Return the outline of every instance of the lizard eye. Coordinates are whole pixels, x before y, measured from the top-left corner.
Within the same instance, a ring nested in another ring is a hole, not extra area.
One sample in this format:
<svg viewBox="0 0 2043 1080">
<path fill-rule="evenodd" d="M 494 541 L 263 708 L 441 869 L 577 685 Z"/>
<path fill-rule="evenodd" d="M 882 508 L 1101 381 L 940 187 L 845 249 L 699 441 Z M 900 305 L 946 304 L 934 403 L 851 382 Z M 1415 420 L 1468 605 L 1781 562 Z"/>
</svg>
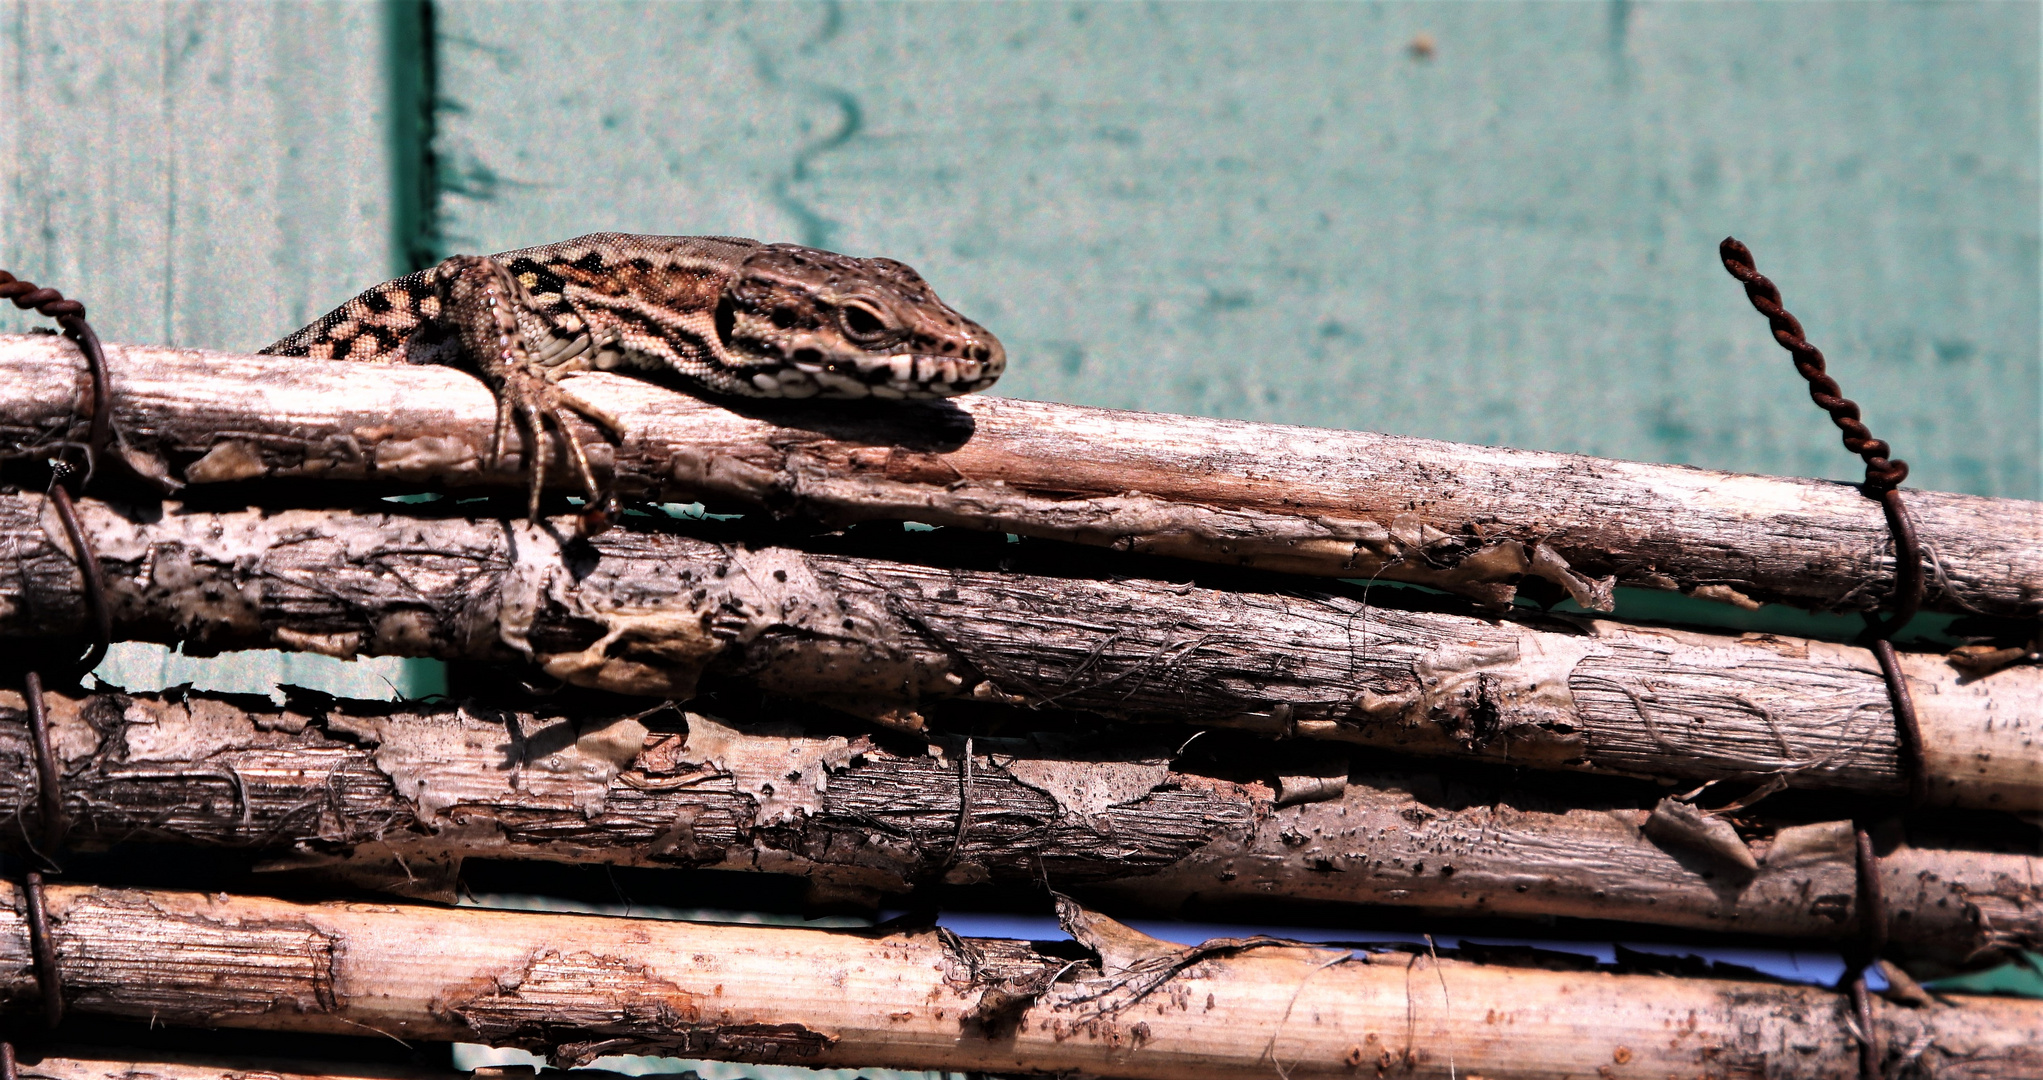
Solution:
<svg viewBox="0 0 2043 1080">
<path fill-rule="evenodd" d="M 872 344 L 881 342 L 894 336 L 895 332 L 881 313 L 866 304 L 856 301 L 844 303 L 839 309 L 839 320 L 845 334 L 855 342 L 862 344 Z"/>
</svg>

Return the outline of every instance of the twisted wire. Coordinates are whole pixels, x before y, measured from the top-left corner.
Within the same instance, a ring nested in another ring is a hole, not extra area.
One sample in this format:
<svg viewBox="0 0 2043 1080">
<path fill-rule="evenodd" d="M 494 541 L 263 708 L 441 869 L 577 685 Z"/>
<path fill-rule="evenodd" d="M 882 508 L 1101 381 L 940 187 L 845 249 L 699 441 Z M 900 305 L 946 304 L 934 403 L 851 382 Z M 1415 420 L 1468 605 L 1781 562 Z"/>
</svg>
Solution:
<svg viewBox="0 0 2043 1080">
<path fill-rule="evenodd" d="M 65 298 L 58 290 L 37 285 L 0 269 L 0 300 L 10 300 L 20 309 L 33 310 L 56 321 L 70 340 L 77 344 L 86 359 L 92 383 L 92 412 L 87 447 L 86 480 L 111 439 L 111 413 L 104 351 L 96 334 L 86 320 L 86 308 L 82 302 Z"/>
<path fill-rule="evenodd" d="M 1808 341 L 1799 320 L 1784 308 L 1778 286 L 1758 271 L 1749 247 L 1729 236 L 1720 244 L 1720 257 L 1726 270 L 1743 285 L 1752 306 L 1767 318 L 1776 341 L 1790 353 L 1798 373 L 1808 382 L 1811 400 L 1828 413 L 1841 432 L 1844 446 L 1865 461 L 1865 480 L 1860 490 L 1868 497 L 1881 503 L 1894 542 L 1895 586 L 1888 605 L 1893 613 L 1884 623 L 1868 612 L 1868 640 L 1888 639 L 1913 617 L 1919 608 L 1925 584 L 1922 554 L 1912 519 L 1897 489 L 1910 472 L 1905 461 L 1891 458 L 1890 444 L 1875 437 L 1861 419 L 1859 405 L 1842 395 L 1841 387 L 1827 372 L 1823 352 Z M 1907 721 L 1912 725 L 1912 703 L 1902 703 L 1897 710 L 1910 714 Z M 1905 688 L 1895 695 L 1905 700 Z"/>
<path fill-rule="evenodd" d="M 90 421 L 83 468 L 59 457 L 54 463 L 48 493 L 62 521 L 84 581 L 88 626 L 92 636 L 86 651 L 73 665 L 80 672 L 92 670 L 103 658 L 110 644 L 111 620 L 103 572 L 93 548 L 78 519 L 73 500 L 87 482 L 111 440 L 111 402 L 103 347 L 87 320 L 85 304 L 65 297 L 58 290 L 39 286 L 0 269 L 0 300 L 10 300 L 19 308 L 53 318 L 85 356 L 91 381 Z"/>
<path fill-rule="evenodd" d="M 1840 385 L 1827 373 L 1823 353 L 1808 341 L 1798 320 L 1784 308 L 1779 290 L 1771 280 L 1757 270 L 1751 251 L 1742 243 L 1728 236 L 1720 245 L 1720 256 L 1727 271 L 1742 284 L 1753 307 L 1768 319 L 1776 341 L 1791 354 L 1796 369 L 1808 383 L 1811 400 L 1828 413 L 1841 432 L 1844 447 L 1865 460 L 1867 493 L 1875 498 L 1904 482 L 1909 470 L 1905 461 L 1890 459 L 1890 444 L 1873 436 L 1862 420 L 1858 404 L 1843 396 Z"/>
<path fill-rule="evenodd" d="M 55 319 L 70 317 L 84 319 L 86 312 L 85 306 L 79 301 L 67 299 L 56 289 L 42 287 L 18 278 L 4 270 L 0 270 L 0 299 L 12 300 L 18 308 L 26 310 L 32 309 L 45 316 Z"/>
<path fill-rule="evenodd" d="M 1784 308 L 1778 287 L 1757 270 L 1750 249 L 1729 236 L 1720 244 L 1720 257 L 1727 271 L 1743 284 L 1751 305 L 1767 318 L 1776 341 L 1790 353 L 1798 373 L 1807 381 L 1811 398 L 1841 430 L 1845 447 L 1865 460 L 1865 480 L 1860 491 L 1881 504 L 1894 544 L 1897 577 L 1890 603 L 1893 614 L 1883 622 L 1874 612 L 1865 613 L 1867 628 L 1863 638 L 1877 659 L 1888 691 L 1897 730 L 1898 762 L 1911 804 L 1921 804 L 1927 793 L 1927 774 L 1918 719 L 1891 637 L 1917 612 L 1925 584 L 1919 538 L 1898 489 L 1909 473 L 1906 462 L 1892 459 L 1889 444 L 1873 436 L 1860 417 L 1858 405 L 1842 395 L 1841 387 L 1827 372 L 1823 353 L 1808 341 L 1799 321 Z M 1855 863 L 1860 940 L 1845 975 L 1852 1013 L 1857 1025 L 1860 1080 L 1881 1080 L 1882 1058 L 1865 971 L 1886 949 L 1889 919 L 1875 846 L 1864 822 L 1856 822 L 1854 830 Z"/>
<path fill-rule="evenodd" d="M 85 585 L 87 616 L 93 639 L 74 667 L 81 673 L 96 667 L 107 651 L 111 635 L 111 621 L 102 568 L 77 516 L 71 495 L 82 487 L 111 440 L 111 405 L 103 346 L 85 318 L 85 306 L 54 289 L 40 287 L 0 269 L 0 299 L 54 319 L 85 356 L 91 380 L 91 414 L 83 469 L 60 456 L 54 461 L 48 493 L 62 521 Z M 59 767 L 51 746 L 40 673 L 32 668 L 25 674 L 24 695 L 34 754 L 46 860 L 52 858 L 63 837 Z M 24 875 L 22 893 L 27 919 L 33 970 L 42 1001 L 45 1026 L 54 1030 L 64 1019 L 65 999 L 41 872 L 32 869 Z M 14 1042 L 0 1038 L 0 1080 L 17 1080 L 19 1073 Z"/>
</svg>

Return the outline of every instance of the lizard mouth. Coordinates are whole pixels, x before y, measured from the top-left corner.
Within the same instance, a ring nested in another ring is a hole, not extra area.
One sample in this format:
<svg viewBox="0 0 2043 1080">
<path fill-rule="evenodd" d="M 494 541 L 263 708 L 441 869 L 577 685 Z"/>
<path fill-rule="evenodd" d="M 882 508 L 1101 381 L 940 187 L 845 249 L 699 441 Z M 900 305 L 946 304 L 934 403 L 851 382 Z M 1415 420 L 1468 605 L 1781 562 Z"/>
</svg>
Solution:
<svg viewBox="0 0 2043 1080">
<path fill-rule="evenodd" d="M 823 393 L 844 397 L 913 398 L 946 397 L 969 393 L 991 386 L 1000 373 L 1000 366 L 981 360 L 949 355 L 918 353 L 899 353 L 807 362 L 797 358 L 789 366 L 813 379 Z"/>
</svg>

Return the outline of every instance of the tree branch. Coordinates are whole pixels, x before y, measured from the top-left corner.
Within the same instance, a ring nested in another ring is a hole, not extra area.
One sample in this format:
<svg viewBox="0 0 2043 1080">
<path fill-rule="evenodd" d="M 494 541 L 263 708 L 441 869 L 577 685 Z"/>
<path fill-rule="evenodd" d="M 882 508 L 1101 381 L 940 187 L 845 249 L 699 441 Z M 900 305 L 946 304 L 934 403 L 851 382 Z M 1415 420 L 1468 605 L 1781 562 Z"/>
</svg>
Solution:
<svg viewBox="0 0 2043 1080">
<path fill-rule="evenodd" d="M 984 398 L 921 406 L 832 403 L 728 403 L 742 413 L 626 377 L 594 374 L 574 378 L 575 393 L 617 416 L 631 436 L 613 450 L 593 428 L 581 432 L 623 495 L 658 501 L 703 498 L 835 521 L 905 519 L 1305 574 L 1416 582 L 1503 604 L 1524 576 L 1547 578 L 1593 609 L 1608 610 L 1611 583 L 1741 601 L 1777 601 L 1813 609 L 1865 610 L 1881 604 L 1893 589 L 1892 549 L 1880 507 L 1844 483 L 1754 476 L 1378 435 Z M 189 485 L 256 480 L 382 481 L 460 489 L 517 489 L 523 465 L 515 456 L 493 471 L 483 465 L 496 412 L 486 389 L 456 370 L 233 355 L 143 346 L 109 346 L 117 430 L 137 467 Z M 1925 609 L 2032 619 L 2043 613 L 2043 503 L 1910 490 L 1905 496 L 1931 559 Z M 0 441 L 26 447 L 63 437 L 81 408 L 80 362 L 68 342 L 46 336 L 0 337 Z M 558 489 L 576 488 L 562 462 L 552 462 Z"/>
<path fill-rule="evenodd" d="M 1286 748 L 1229 743 L 1201 769 L 1172 764 L 1169 745 L 978 738 L 962 832 L 959 751 L 896 753 L 867 739 L 806 733 L 783 722 L 737 726 L 663 709 L 643 719 L 587 718 L 463 707 L 304 704 L 268 711 L 223 698 L 104 695 L 47 699 L 73 846 L 140 840 L 250 849 L 283 857 L 271 866 L 337 868 L 353 883 L 451 901 L 462 859 L 482 857 L 802 873 L 816 898 L 873 904 L 934 882 L 998 882 L 1112 897 L 1117 909 L 1178 912 L 1187 905 L 1253 907 L 1263 916 L 1287 903 L 1389 904 L 1471 916 L 1575 917 L 1836 941 L 1860 936 L 1851 823 L 1758 823 L 1756 874 L 1741 874 L 1692 849 L 1657 843 L 1640 831 L 1659 792 L 1625 784 L 1534 787 L 1308 759 Z M 1892 942 L 1932 974 L 2043 941 L 2043 857 L 1901 844 L 1879 859 Z M 0 838 L 42 836 L 21 699 L 0 691 L 0 808 Z"/>
<path fill-rule="evenodd" d="M 1623 1065 L 1634 1075 L 1838 1076 L 1854 1069 L 1846 997 L 1830 990 L 1750 981 L 1508 967 L 1398 953 L 1372 955 L 1263 939 L 1210 941 L 1193 949 L 1168 945 L 1069 906 L 1064 922 L 1092 958 L 1066 959 L 1023 942 L 961 938 L 940 930 L 889 933 L 702 925 L 655 920 L 360 904 L 300 904 L 268 899 L 54 885 L 46 889 L 67 1002 L 72 1011 L 174 1024 L 470 1041 L 538 1050 L 564 1066 L 619 1052 L 802 1065 L 1080 1073 L 1165 1080 L 1236 1077 L 1274 1071 L 1299 1080 L 1402 1067 L 1422 1076 L 1558 1077 Z M 1883 1063 L 1914 1053 L 1972 1076 L 2031 1076 L 2043 1071 L 2043 1001 L 1970 998 L 1914 1009 L 1875 1004 L 1873 1032 Z M 20 895 L 10 884 L 0 895 L 0 996 L 18 1008 L 35 997 Z"/>
<path fill-rule="evenodd" d="M 549 525 L 321 512 L 170 513 L 144 524 L 88 500 L 78 510 L 104 566 L 119 636 L 184 643 L 190 652 L 271 646 L 337 655 L 394 654 L 526 665 L 577 686 L 686 699 L 704 675 L 742 680 L 917 730 L 921 710 L 990 701 L 1351 742 L 1423 754 L 1700 781 L 1778 776 L 1791 786 L 1893 794 L 1901 791 L 1888 692 L 1865 649 L 1757 634 L 1736 638 L 1573 618 L 1486 618 L 1369 605 L 1357 592 L 1265 593 L 930 566 L 776 547 L 751 547 L 650 530 L 614 530 L 587 541 L 563 541 L 569 521 Z M 1936 656 L 1904 653 L 1901 666 L 1914 686 L 1933 802 L 2019 811 L 2043 809 L 2043 761 L 2033 748 L 2043 712 L 2043 669 L 2024 665 L 1973 678 Z M 65 534 L 38 496 L 0 496 L 0 637 L 76 633 L 85 615 Z"/>
</svg>

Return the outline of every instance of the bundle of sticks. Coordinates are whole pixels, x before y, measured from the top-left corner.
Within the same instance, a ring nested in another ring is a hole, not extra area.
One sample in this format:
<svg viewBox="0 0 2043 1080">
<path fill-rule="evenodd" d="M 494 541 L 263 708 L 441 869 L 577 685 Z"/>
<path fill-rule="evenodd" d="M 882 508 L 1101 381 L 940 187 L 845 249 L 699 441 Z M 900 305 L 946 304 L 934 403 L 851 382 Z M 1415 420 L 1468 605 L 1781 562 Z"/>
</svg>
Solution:
<svg viewBox="0 0 2043 1080">
<path fill-rule="evenodd" d="M 1877 608 L 1900 572 L 1880 507 L 1846 485 L 1367 435 L 994 399 L 733 410 L 625 377 L 576 376 L 575 393 L 623 422 L 622 443 L 581 433 L 629 513 L 593 535 L 563 498 L 557 517 L 524 521 L 524 460 L 489 461 L 495 403 L 463 372 L 111 346 L 112 477 L 73 513 L 86 551 L 39 489 L 0 489 L 0 635 L 21 643 L 88 632 L 82 556 L 98 565 L 114 636 L 207 654 L 253 648 L 446 660 L 452 695 L 401 703 L 125 691 L 95 684 L 0 697 L 0 835 L 22 861 L 144 843 L 245 860 L 236 892 L 183 892 L 114 880 L 11 886 L 0 908 L 0 1002 L 165 1025 L 519 1046 L 566 1068 L 625 1053 L 779 1064 L 1125 1076 L 2043 1076 L 2043 1001 L 1941 992 L 1920 985 L 2043 946 L 2043 669 L 2032 663 L 2043 598 L 2043 509 L 2034 503 L 1908 490 L 1938 643 L 1899 642 L 1920 734 L 1907 736 L 1874 653 L 1852 642 L 1654 622 L 1659 595 L 1741 614 L 1768 604 L 1848 614 Z M 741 926 L 449 906 L 482 860 L 795 875 L 814 910 L 912 913 L 856 930 Z M 1558 919 L 1605 934 L 1839 951 L 1883 976 L 1885 992 L 1778 981 L 1753 970 L 1624 954 L 1615 965 L 1530 947 L 1359 945 L 1252 935 L 1166 943 L 1115 920 L 1142 915 L 1344 927 L 1479 925 L 1495 936 L 1552 936 Z M 0 337 L 0 446 L 61 442 L 90 410 L 84 368 L 69 341 Z M 1056 915 L 1065 941 L 960 937 L 922 915 L 952 897 Z M 142 1067 L 83 1052 L 47 1057 L 41 1076 L 82 1078 Z M 147 1071 L 199 1080 L 250 1066 L 168 1056 Z M 361 1073 L 297 1062 L 278 1075 Z M 536 463 L 572 492 L 564 461 Z"/>
</svg>

